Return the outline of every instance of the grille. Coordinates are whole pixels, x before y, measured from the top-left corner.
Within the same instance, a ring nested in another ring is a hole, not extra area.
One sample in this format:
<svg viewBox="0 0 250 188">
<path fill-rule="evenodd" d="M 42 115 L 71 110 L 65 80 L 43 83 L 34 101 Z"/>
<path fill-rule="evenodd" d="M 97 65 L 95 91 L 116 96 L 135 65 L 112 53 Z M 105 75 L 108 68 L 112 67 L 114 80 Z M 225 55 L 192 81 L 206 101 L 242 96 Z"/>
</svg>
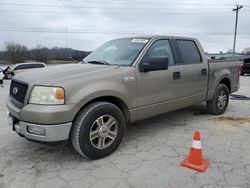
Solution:
<svg viewBox="0 0 250 188">
<path fill-rule="evenodd" d="M 25 97 L 28 87 L 28 85 L 24 83 L 18 82 L 20 81 L 12 80 L 10 87 L 10 96 L 17 101 L 22 104 L 24 103 Z"/>
</svg>

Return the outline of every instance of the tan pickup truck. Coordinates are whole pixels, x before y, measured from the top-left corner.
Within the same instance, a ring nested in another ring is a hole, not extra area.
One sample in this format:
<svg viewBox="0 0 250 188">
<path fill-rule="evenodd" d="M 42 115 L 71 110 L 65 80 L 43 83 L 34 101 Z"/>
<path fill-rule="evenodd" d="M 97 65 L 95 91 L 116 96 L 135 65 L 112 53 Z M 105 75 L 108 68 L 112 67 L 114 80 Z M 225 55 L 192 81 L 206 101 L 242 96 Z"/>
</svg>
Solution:
<svg viewBox="0 0 250 188">
<path fill-rule="evenodd" d="M 121 142 L 125 132 L 126 125 L 133 122 L 206 101 L 208 111 L 215 115 L 224 113 L 228 105 L 229 95 L 239 89 L 240 62 L 218 62 L 208 61 L 198 40 L 191 38 L 163 36 L 143 36 L 139 37 L 118 39 L 107 42 L 89 55 L 79 64 L 72 64 L 49 67 L 43 69 L 27 71 L 16 75 L 11 82 L 9 98 L 7 102 L 8 116 L 12 129 L 20 135 L 30 140 L 45 142 L 53 142 L 69 140 L 77 151 L 83 156 L 94 159 L 109 155 L 118 147 Z"/>
</svg>

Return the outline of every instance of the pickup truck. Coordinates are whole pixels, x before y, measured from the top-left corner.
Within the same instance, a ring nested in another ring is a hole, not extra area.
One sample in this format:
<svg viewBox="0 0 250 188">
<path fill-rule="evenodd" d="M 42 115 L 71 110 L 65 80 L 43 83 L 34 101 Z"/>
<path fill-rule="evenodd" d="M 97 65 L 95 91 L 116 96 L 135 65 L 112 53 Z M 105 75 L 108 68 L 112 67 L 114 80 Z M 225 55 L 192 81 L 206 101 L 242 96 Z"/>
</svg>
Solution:
<svg viewBox="0 0 250 188">
<path fill-rule="evenodd" d="M 55 66 L 23 73 L 14 76 L 10 86 L 10 91 L 7 106 L 9 121 L 13 130 L 21 136 L 29 140 L 44 142 L 70 141 L 77 152 L 83 156 L 92 159 L 102 158 L 114 152 L 121 142 L 127 125 L 133 122 L 206 101 L 208 111 L 212 114 L 218 115 L 224 113 L 228 105 L 230 93 L 236 92 L 239 88 L 240 62 L 222 62 L 208 61 L 198 39 L 168 36 L 142 36 L 131 38 L 123 38 L 109 41 L 87 56 L 81 63 Z"/>
<path fill-rule="evenodd" d="M 250 58 L 245 58 L 243 61 L 243 63 L 241 67 L 241 75 L 244 76 L 244 74 L 250 74 Z"/>
</svg>

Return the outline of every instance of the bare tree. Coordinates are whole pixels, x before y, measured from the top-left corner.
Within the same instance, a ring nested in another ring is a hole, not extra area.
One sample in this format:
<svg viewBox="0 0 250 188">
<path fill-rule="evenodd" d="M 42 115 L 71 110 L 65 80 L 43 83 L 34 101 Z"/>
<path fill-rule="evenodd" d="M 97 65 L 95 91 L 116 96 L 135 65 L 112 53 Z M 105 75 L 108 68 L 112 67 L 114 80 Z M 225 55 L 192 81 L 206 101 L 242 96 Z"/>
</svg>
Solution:
<svg viewBox="0 0 250 188">
<path fill-rule="evenodd" d="M 25 61 L 28 57 L 28 48 L 25 46 L 20 44 L 12 43 L 6 43 L 6 50 L 7 56 L 9 61 L 14 64 L 19 63 L 21 63 Z"/>
<path fill-rule="evenodd" d="M 242 51 L 243 54 L 250 55 L 250 47 L 248 47 L 246 48 Z"/>
<path fill-rule="evenodd" d="M 31 51 L 31 55 L 34 60 L 42 62 L 47 62 L 47 61 L 49 57 L 49 49 L 45 47 L 40 46 L 36 46 L 38 47 L 32 50 Z"/>
</svg>

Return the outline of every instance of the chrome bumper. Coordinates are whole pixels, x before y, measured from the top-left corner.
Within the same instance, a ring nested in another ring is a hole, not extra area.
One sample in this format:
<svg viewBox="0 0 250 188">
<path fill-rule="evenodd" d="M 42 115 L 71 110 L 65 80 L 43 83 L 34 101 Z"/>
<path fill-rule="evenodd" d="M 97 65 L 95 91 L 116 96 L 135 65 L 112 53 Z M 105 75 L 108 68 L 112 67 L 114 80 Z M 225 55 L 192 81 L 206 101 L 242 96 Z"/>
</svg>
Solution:
<svg viewBox="0 0 250 188">
<path fill-rule="evenodd" d="M 52 125 L 42 125 L 29 123 L 21 121 L 20 121 L 17 123 L 12 124 L 13 128 L 14 131 L 20 135 L 23 136 L 28 139 L 37 141 L 46 142 L 54 142 L 68 140 L 72 123 L 68 123 Z M 38 133 L 39 131 L 39 135 Z"/>
</svg>

